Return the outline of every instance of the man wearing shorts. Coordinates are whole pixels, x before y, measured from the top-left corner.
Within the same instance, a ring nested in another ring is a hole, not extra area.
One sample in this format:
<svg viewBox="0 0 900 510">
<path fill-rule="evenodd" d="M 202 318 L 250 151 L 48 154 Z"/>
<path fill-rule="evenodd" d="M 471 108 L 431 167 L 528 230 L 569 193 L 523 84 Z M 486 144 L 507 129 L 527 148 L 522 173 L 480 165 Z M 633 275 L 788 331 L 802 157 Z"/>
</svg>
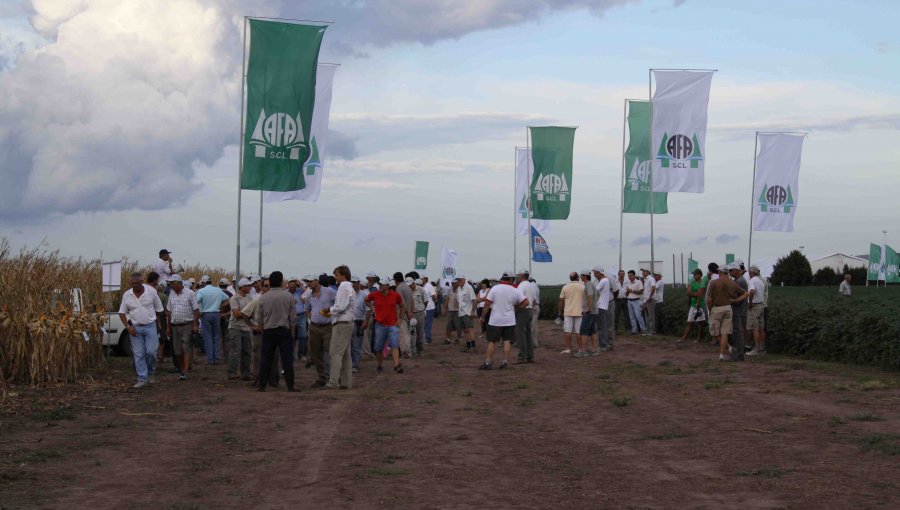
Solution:
<svg viewBox="0 0 900 510">
<path fill-rule="evenodd" d="M 597 292 L 596 288 L 591 281 L 591 271 L 587 269 L 583 269 L 579 274 L 583 286 L 582 307 L 582 317 L 579 332 L 579 350 L 574 356 L 580 358 L 587 357 L 599 350 L 593 349 L 593 335 L 596 319 L 596 298 Z"/>
<path fill-rule="evenodd" d="M 476 296 L 474 290 L 467 280 L 465 275 L 459 274 L 457 278 L 458 287 L 456 292 L 458 305 L 458 324 L 464 332 L 466 340 L 466 350 L 475 352 L 475 340 L 473 320 L 475 313 L 475 302 Z"/>
<path fill-rule="evenodd" d="M 764 322 L 765 302 L 765 282 L 761 279 L 759 268 L 756 266 L 750 265 L 749 270 L 751 277 L 749 284 L 749 289 L 750 297 L 748 298 L 750 305 L 748 314 L 747 329 L 752 332 L 754 343 L 753 349 L 746 355 L 753 356 L 765 353 L 765 326 Z"/>
<path fill-rule="evenodd" d="M 489 316 L 486 335 L 488 343 L 486 353 L 486 359 L 479 369 L 484 370 L 491 370 L 496 343 L 503 341 L 503 358 L 499 368 L 504 369 L 508 367 L 508 360 L 512 342 L 515 341 L 516 317 L 516 312 L 529 303 L 523 292 L 512 285 L 514 274 L 511 270 L 502 274 L 500 283 L 492 287 L 485 300 L 485 306 L 482 318 Z"/>
<path fill-rule="evenodd" d="M 167 319 L 167 335 L 173 342 L 174 355 L 179 366 L 180 372 L 179 380 L 184 381 L 187 377 L 193 347 L 191 342 L 192 334 L 199 331 L 199 321 L 200 315 L 198 302 L 194 292 L 184 288 L 183 281 L 180 275 L 172 274 L 168 280 L 171 290 L 168 300 L 166 313 Z"/>
<path fill-rule="evenodd" d="M 741 287 L 727 276 L 726 268 L 730 266 L 725 266 L 719 270 L 720 274 L 719 278 L 710 282 L 707 295 L 707 301 L 711 307 L 710 316 L 710 326 L 711 334 L 715 337 L 719 337 L 720 349 L 719 361 L 732 361 L 728 354 L 728 339 L 733 327 L 733 314 L 731 305 L 747 297 L 750 293 L 743 293 Z"/>
<path fill-rule="evenodd" d="M 733 320 L 733 325 L 731 342 L 732 348 L 732 361 L 744 361 L 745 347 L 745 329 L 748 313 L 748 303 L 745 299 L 732 304 Z M 729 275 L 742 289 L 742 294 L 749 296 L 749 286 L 738 263 L 734 263 L 728 267 Z"/>
<path fill-rule="evenodd" d="M 404 373 L 400 360 L 399 348 L 398 309 L 409 320 L 408 309 L 399 293 L 390 289 L 392 281 L 384 277 L 380 282 L 379 290 L 368 295 L 365 299 L 373 304 L 375 319 L 375 335 L 374 346 L 377 362 L 377 373 L 383 373 L 384 348 L 386 343 L 389 345 L 393 361 L 393 369 L 395 373 Z M 362 328 L 368 328 L 368 317 Z"/>
<path fill-rule="evenodd" d="M 450 288 L 447 294 L 447 314 L 446 335 L 445 344 L 459 343 L 462 333 L 462 326 L 459 317 L 458 310 L 459 310 L 457 298 L 457 280 L 453 280 L 449 282 Z M 450 341 L 451 332 L 455 332 L 455 342 Z M 468 346 L 462 351 L 468 352 Z"/>
<path fill-rule="evenodd" d="M 708 282 L 701 269 L 698 268 L 693 271 L 693 277 L 688 288 L 687 293 L 690 300 L 690 306 L 687 318 L 687 322 L 685 331 L 681 339 L 683 341 L 687 339 L 694 324 L 697 324 L 697 342 L 700 342 L 703 334 L 704 324 L 707 320 L 706 297 L 706 289 Z"/>
<path fill-rule="evenodd" d="M 558 316 L 563 317 L 565 338 L 564 336 L 565 348 L 560 354 L 571 354 L 573 340 L 573 336 L 579 334 L 582 320 L 582 309 L 584 289 L 583 284 L 579 282 L 579 277 L 577 273 L 573 272 L 569 274 L 570 282 L 562 288 L 558 305 Z"/>
</svg>

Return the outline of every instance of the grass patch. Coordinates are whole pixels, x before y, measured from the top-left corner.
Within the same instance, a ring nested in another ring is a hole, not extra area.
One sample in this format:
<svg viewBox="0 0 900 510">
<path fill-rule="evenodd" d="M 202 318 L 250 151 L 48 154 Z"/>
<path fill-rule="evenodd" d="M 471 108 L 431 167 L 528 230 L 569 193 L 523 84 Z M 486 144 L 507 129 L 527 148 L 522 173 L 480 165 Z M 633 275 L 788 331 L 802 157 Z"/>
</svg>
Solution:
<svg viewBox="0 0 900 510">
<path fill-rule="evenodd" d="M 403 459 L 403 456 L 396 455 L 392 454 L 390 454 L 385 457 L 384 462 L 388 464 L 392 464 L 399 460 Z"/>
<path fill-rule="evenodd" d="M 374 436 L 379 437 L 392 437 L 396 436 L 396 433 L 391 431 L 377 431 L 373 433 Z"/>
<path fill-rule="evenodd" d="M 533 398 L 529 397 L 527 397 L 517 401 L 516 404 L 517 405 L 521 407 L 530 407 L 535 406 L 536 402 Z"/>
<path fill-rule="evenodd" d="M 764 467 L 748 471 L 740 472 L 737 474 L 740 476 L 753 476 L 767 478 L 780 478 L 785 474 L 792 472 L 794 469 L 782 469 L 775 466 L 764 466 Z"/>
<path fill-rule="evenodd" d="M 665 360 L 657 363 L 657 366 L 664 367 L 668 367 L 673 366 L 673 362 L 670 360 Z"/>
<path fill-rule="evenodd" d="M 708 390 L 720 389 L 731 382 L 727 379 L 718 379 L 704 384 L 704 389 Z"/>
<path fill-rule="evenodd" d="M 869 412 L 866 412 L 848 417 L 848 419 L 853 421 L 870 422 L 876 422 L 885 421 L 885 418 L 873 414 Z"/>
<path fill-rule="evenodd" d="M 633 402 L 634 398 L 632 397 L 619 397 L 611 399 L 611 403 L 616 407 L 624 407 L 628 406 Z"/>
<path fill-rule="evenodd" d="M 814 380 L 802 380 L 798 381 L 792 382 L 792 386 L 797 389 L 805 391 L 813 391 L 818 388 L 819 382 Z"/>
<path fill-rule="evenodd" d="M 69 407 L 59 407 L 54 409 L 38 411 L 31 415 L 31 419 L 38 421 L 52 421 L 71 420 L 75 419 L 75 414 Z"/>
<path fill-rule="evenodd" d="M 871 379 L 860 382 L 860 389 L 864 391 L 868 391 L 888 388 L 888 385 L 882 381 L 878 379 Z"/>
<path fill-rule="evenodd" d="M 410 394 L 414 393 L 414 391 L 411 386 L 405 386 L 397 391 L 397 393 L 402 395 L 405 394 Z"/>
<path fill-rule="evenodd" d="M 474 395 L 473 391 L 466 391 L 462 393 L 461 396 L 466 397 L 470 397 Z"/>
<path fill-rule="evenodd" d="M 645 436 L 640 439 L 645 440 L 652 440 L 659 441 L 679 439 L 688 437 L 691 435 L 686 433 L 674 432 L 670 431 L 662 434 L 653 434 Z"/>
<path fill-rule="evenodd" d="M 367 470 L 366 475 L 374 477 L 389 477 L 404 476 L 409 474 L 410 470 L 405 468 L 393 467 L 380 467 L 378 468 L 371 468 Z"/>
<path fill-rule="evenodd" d="M 426 402 L 424 403 L 431 405 L 435 405 L 441 403 L 436 399 L 428 399 L 424 401 Z"/>
<path fill-rule="evenodd" d="M 598 392 L 603 395 L 610 395 L 614 393 L 614 389 L 612 385 L 608 383 L 605 383 L 598 386 Z"/>
<path fill-rule="evenodd" d="M 900 455 L 900 434 L 871 434 L 861 437 L 859 442 L 863 449 L 867 451 L 876 451 L 883 454 L 893 456 Z"/>
<path fill-rule="evenodd" d="M 523 383 L 522 383 L 515 385 L 515 389 L 519 390 L 523 390 L 528 388 L 528 385 Z"/>
<path fill-rule="evenodd" d="M 407 413 L 402 413 L 390 416 L 388 417 L 391 419 L 404 419 L 411 418 L 415 417 L 415 413 L 409 412 L 405 412 Z"/>
<path fill-rule="evenodd" d="M 828 426 L 833 427 L 839 426 L 840 425 L 844 425 L 846 422 L 843 421 L 840 417 L 836 416 L 831 416 L 828 421 Z"/>
</svg>

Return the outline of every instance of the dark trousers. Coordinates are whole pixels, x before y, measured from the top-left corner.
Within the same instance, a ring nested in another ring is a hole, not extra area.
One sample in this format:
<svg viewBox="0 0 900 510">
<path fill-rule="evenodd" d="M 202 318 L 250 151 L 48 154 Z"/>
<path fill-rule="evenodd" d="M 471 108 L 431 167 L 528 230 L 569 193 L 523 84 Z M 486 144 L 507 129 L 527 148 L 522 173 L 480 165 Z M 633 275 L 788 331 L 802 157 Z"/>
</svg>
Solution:
<svg viewBox="0 0 900 510">
<path fill-rule="evenodd" d="M 293 340 L 289 328 L 264 329 L 262 336 L 260 372 L 259 382 L 263 390 L 270 378 L 275 351 L 277 349 L 280 354 L 286 386 L 290 390 L 294 388 L 293 353 Z"/>
<path fill-rule="evenodd" d="M 516 322 L 515 327 L 515 336 L 518 349 L 518 360 L 531 360 L 534 356 L 534 347 L 532 333 L 532 310 L 528 308 L 523 308 L 516 310 L 515 315 Z"/>
<path fill-rule="evenodd" d="M 731 360 L 743 360 L 745 352 L 745 343 L 744 332 L 746 325 L 747 316 L 734 313 L 732 320 L 733 327 L 731 335 L 730 342 L 732 349 Z"/>
<path fill-rule="evenodd" d="M 627 299 L 615 299 L 614 328 L 617 332 L 619 330 L 620 324 L 623 324 L 625 329 L 630 328 L 630 322 Z M 619 321 L 621 316 L 621 322 Z"/>
</svg>

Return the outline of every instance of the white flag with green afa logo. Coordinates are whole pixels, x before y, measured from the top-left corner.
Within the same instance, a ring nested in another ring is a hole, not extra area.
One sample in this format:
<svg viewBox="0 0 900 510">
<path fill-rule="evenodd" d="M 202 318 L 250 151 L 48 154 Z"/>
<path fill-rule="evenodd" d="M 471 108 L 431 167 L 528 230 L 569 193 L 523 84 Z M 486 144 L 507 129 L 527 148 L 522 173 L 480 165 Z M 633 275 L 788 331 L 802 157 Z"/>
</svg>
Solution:
<svg viewBox="0 0 900 510">
<path fill-rule="evenodd" d="M 245 123 L 242 144 L 243 156 L 241 182 L 241 189 L 276 191 L 291 191 L 306 188 L 306 182 L 302 168 L 311 155 L 311 128 L 315 99 L 316 72 L 319 51 L 326 27 L 320 26 L 249 19 L 250 45 L 247 66 Z"/>
<path fill-rule="evenodd" d="M 759 153 L 756 157 L 756 175 L 754 184 L 753 223 L 753 231 L 761 231 L 792 232 L 794 216 L 797 210 L 799 194 L 798 181 L 804 135 L 776 133 L 776 134 L 758 134 Z"/>
<path fill-rule="evenodd" d="M 668 71 L 652 70 L 657 85 L 652 100 L 652 133 L 651 146 L 653 150 L 652 187 L 654 192 L 680 192 L 703 193 L 706 149 L 707 111 L 713 71 Z"/>
</svg>

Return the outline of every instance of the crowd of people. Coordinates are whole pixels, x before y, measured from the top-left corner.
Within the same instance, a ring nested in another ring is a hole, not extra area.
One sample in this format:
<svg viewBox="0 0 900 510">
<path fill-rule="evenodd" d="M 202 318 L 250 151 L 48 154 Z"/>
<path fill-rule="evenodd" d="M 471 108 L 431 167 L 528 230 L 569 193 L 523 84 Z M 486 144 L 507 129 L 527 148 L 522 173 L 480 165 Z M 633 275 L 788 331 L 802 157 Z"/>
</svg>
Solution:
<svg viewBox="0 0 900 510">
<path fill-rule="evenodd" d="M 194 363 L 194 354 L 199 351 L 207 365 L 226 365 L 227 378 L 248 381 L 261 392 L 283 380 L 288 391 L 295 391 L 294 358 L 315 372 L 314 388 L 349 389 L 364 357 L 377 360 L 376 373 L 383 373 L 386 358 L 395 374 L 404 373 L 403 360 L 421 354 L 433 340 L 433 321 L 442 314 L 447 314 L 444 344 L 461 344 L 463 353 L 484 352 L 480 370 L 492 370 L 499 355 L 498 369 L 506 369 L 512 363 L 533 363 L 539 342 L 537 323 L 540 312 L 540 289 L 527 270 L 505 272 L 497 278 L 471 282 L 463 273 L 436 283 L 414 271 L 382 277 L 372 271 L 361 277 L 342 264 L 330 273 L 287 278 L 278 270 L 266 276 L 250 274 L 241 278 L 220 278 L 215 286 L 210 276 L 185 280 L 174 271 L 170 251 L 162 250 L 152 272 L 130 275 L 130 289 L 124 293 L 119 313 L 131 336 L 137 388 L 156 382 L 157 364 L 164 360 L 168 342 L 179 380 L 186 381 Z M 562 287 L 557 305 L 557 323 L 563 327 L 564 354 L 578 358 L 591 357 L 613 350 L 620 325 L 635 335 L 652 336 L 663 321 L 664 284 L 661 274 L 642 267 L 640 278 L 633 269 L 608 276 L 600 265 L 569 274 L 569 283 Z M 765 286 L 755 265 L 750 267 L 747 281 L 742 262 L 722 266 L 709 264 L 707 275 L 696 269 L 686 290 L 690 302 L 683 342 L 695 327 L 700 342 L 707 322 L 712 340 L 720 346 L 720 361 L 742 361 L 745 355 L 745 339 L 752 339 L 754 346 L 746 355 L 765 353 L 764 316 Z M 518 349 L 515 361 L 510 359 L 513 345 Z M 483 351 L 477 344 L 478 339 L 486 342 Z"/>
</svg>

